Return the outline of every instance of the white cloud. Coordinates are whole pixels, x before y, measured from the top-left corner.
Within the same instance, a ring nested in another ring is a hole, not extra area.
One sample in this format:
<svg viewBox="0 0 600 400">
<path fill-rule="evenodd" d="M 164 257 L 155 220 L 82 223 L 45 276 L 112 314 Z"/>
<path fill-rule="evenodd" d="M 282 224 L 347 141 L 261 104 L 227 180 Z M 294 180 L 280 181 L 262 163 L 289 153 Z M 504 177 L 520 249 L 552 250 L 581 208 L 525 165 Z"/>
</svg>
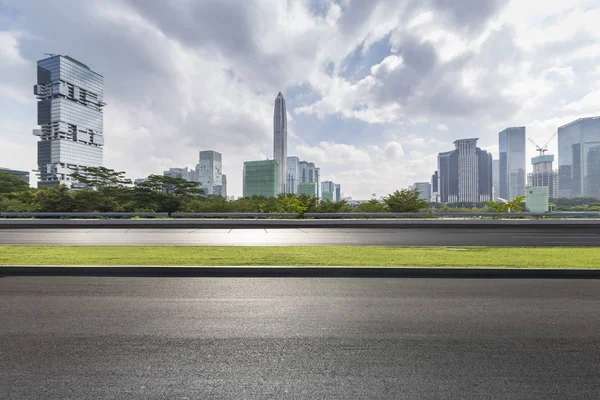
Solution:
<svg viewBox="0 0 600 400">
<path fill-rule="evenodd" d="M 596 28 L 600 7 L 595 0 L 569 2 L 554 0 L 510 1 L 468 0 L 464 2 L 391 0 L 323 2 L 323 13 L 315 14 L 304 0 L 286 2 L 219 0 L 196 2 L 140 2 L 133 0 L 99 0 L 91 3 L 69 0 L 50 3 L 33 0 L 4 0 L 18 15 L 0 34 L 0 138 L 0 157 L 7 166 L 35 169 L 35 139 L 30 133 L 35 124 L 35 100 L 30 89 L 35 80 L 35 60 L 48 50 L 75 56 L 105 76 L 105 99 L 106 165 L 139 177 L 171 167 L 195 165 L 200 150 L 210 149 L 222 152 L 231 194 L 240 195 L 242 161 L 272 157 L 272 110 L 275 94 L 282 90 L 288 99 L 290 139 L 301 144 L 287 151 L 320 164 L 323 176 L 332 176 L 343 185 L 343 192 L 356 198 L 368 198 L 373 191 L 381 195 L 430 177 L 436 165 L 436 152 L 451 149 L 453 139 L 474 135 L 494 149 L 498 131 L 509 125 L 528 125 L 528 135 L 540 141 L 556 130 L 557 125 L 598 111 L 600 88 L 594 74 L 600 74 L 600 31 Z M 306 99 L 299 105 L 293 100 L 300 87 L 308 91 L 297 95 Z"/>
</svg>

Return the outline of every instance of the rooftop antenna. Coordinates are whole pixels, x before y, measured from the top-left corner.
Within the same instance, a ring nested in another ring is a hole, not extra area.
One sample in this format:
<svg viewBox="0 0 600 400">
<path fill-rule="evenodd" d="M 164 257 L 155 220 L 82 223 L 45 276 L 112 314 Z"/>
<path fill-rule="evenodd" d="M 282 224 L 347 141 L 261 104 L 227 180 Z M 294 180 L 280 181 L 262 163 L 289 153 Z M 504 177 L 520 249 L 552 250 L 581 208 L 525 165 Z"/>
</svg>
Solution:
<svg viewBox="0 0 600 400">
<path fill-rule="evenodd" d="M 52 53 L 45 53 L 43 54 L 51 57 L 53 57 L 57 55 L 53 53 Z"/>
</svg>

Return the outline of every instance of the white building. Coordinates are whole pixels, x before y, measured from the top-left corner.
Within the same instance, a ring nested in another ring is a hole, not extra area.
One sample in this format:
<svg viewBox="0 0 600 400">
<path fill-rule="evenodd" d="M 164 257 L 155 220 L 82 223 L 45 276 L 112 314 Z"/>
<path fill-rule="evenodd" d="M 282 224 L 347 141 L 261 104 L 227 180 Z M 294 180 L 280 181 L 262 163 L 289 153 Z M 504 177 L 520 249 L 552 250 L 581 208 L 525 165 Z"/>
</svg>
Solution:
<svg viewBox="0 0 600 400">
<path fill-rule="evenodd" d="M 197 181 L 200 182 L 200 186 L 206 195 L 223 195 L 222 155 L 216 151 L 208 150 L 208 151 L 199 151 L 199 162 L 196 167 Z"/>
</svg>

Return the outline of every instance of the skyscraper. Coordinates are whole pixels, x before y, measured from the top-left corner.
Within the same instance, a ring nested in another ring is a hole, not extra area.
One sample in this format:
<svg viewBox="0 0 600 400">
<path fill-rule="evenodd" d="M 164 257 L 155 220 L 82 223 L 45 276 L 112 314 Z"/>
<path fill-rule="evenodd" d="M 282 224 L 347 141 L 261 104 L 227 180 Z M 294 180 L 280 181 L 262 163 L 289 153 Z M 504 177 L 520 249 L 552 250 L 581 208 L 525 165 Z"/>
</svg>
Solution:
<svg viewBox="0 0 600 400">
<path fill-rule="evenodd" d="M 480 202 L 492 200 L 492 163 L 491 154 L 475 146 L 478 139 L 462 139 L 454 142 L 455 146 L 455 150 L 438 154 L 439 191 L 440 195 L 439 201 L 443 203 L 464 202 Z"/>
<path fill-rule="evenodd" d="M 459 176 L 458 185 L 458 194 L 460 201 L 474 202 L 478 201 L 478 167 L 477 146 L 476 148 L 477 139 L 463 139 L 455 141 L 454 143 L 458 152 L 458 172 Z"/>
<path fill-rule="evenodd" d="M 279 193 L 286 193 L 287 167 L 287 117 L 285 100 L 281 92 L 279 92 L 275 100 L 274 111 L 274 159 L 278 161 L 280 170 L 279 171 L 279 177 L 280 181 L 279 188 Z"/>
<path fill-rule="evenodd" d="M 499 133 L 499 185 L 500 192 L 498 197 L 509 200 L 511 200 L 518 196 L 525 196 L 526 172 L 526 148 L 525 144 L 526 136 L 526 127 L 511 127 L 504 130 Z"/>
<path fill-rule="evenodd" d="M 103 77 L 84 64 L 68 56 L 56 55 L 37 62 L 37 83 L 34 87 L 34 93 L 37 97 L 37 122 L 41 129 L 34 129 L 33 134 L 40 137 L 38 144 L 38 170 L 39 178 L 38 187 L 54 186 L 64 184 L 70 187 L 75 183 L 69 175 L 86 167 L 97 167 L 102 165 L 104 140 L 103 129 Z"/>
<path fill-rule="evenodd" d="M 206 195 L 214 195 L 223 196 L 222 165 L 222 155 L 216 151 L 208 150 L 208 151 L 199 151 L 199 162 L 196 167 L 197 178 L 200 183 L 200 186 L 204 191 Z"/>
<path fill-rule="evenodd" d="M 335 187 L 335 197 L 334 201 L 338 202 L 342 200 L 341 187 L 341 185 L 340 184 L 336 184 Z"/>
<path fill-rule="evenodd" d="M 221 196 L 227 198 L 227 179 L 226 174 L 222 174 L 222 185 Z"/>
<path fill-rule="evenodd" d="M 600 117 L 593 117 L 589 118 L 582 118 L 558 128 L 558 182 L 559 186 L 558 191 L 559 197 L 571 198 L 576 197 L 593 197 L 600 198 Z"/>
<path fill-rule="evenodd" d="M 300 176 L 299 158 L 295 156 L 288 156 L 287 159 L 287 176 L 286 189 L 287 193 L 298 194 L 298 187 Z"/>
</svg>

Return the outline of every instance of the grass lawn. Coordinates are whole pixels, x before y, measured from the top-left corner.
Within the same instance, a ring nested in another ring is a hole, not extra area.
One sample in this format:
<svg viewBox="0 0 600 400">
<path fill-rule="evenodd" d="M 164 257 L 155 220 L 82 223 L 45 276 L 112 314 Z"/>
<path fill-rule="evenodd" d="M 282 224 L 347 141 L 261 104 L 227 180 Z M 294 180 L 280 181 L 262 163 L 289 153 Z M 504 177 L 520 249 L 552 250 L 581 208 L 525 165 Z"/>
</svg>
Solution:
<svg viewBox="0 0 600 400">
<path fill-rule="evenodd" d="M 224 265 L 239 266 L 250 265 L 265 266 L 368 266 L 479 267 L 544 268 L 600 268 L 600 248 L 518 248 L 476 247 L 458 248 L 436 247 L 427 248 L 339 246 L 333 247 L 234 247 L 112 246 L 35 246 L 1 245 L 0 250 L 0 265 L 139 265 L 220 266 Z"/>
</svg>

